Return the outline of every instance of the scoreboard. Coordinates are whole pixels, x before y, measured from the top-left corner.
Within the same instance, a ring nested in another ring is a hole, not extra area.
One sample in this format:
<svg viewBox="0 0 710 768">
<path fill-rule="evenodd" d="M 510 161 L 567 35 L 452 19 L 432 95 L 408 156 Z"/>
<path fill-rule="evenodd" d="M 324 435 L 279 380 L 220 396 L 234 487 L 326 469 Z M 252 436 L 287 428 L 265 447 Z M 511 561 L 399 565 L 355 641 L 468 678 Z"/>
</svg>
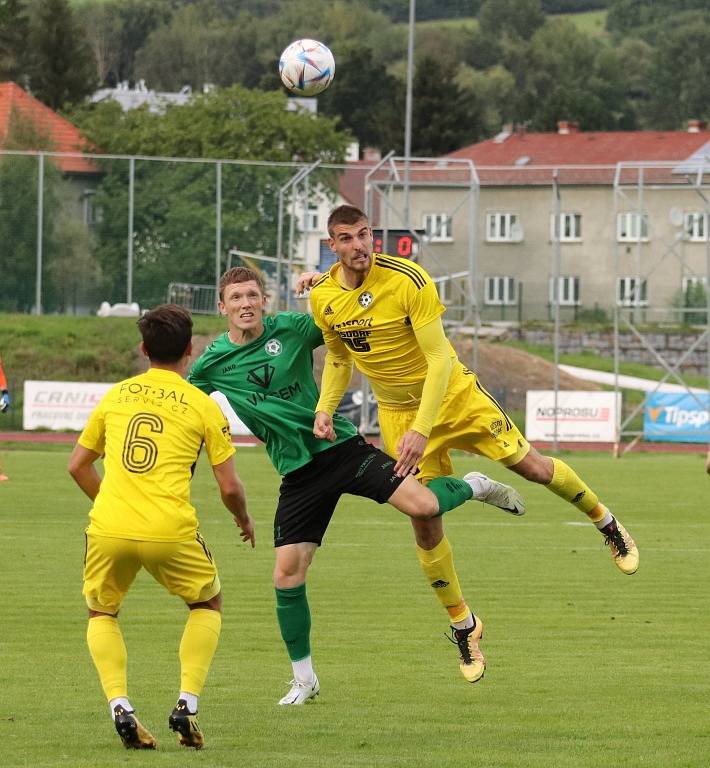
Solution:
<svg viewBox="0 0 710 768">
<path fill-rule="evenodd" d="M 405 258 L 409 258 L 416 261 L 419 250 L 419 239 L 425 234 L 425 230 L 393 229 L 388 229 L 385 237 L 385 233 L 383 229 L 373 229 L 373 251 L 379 253 L 385 253 L 389 255 L 398 256 Z"/>
</svg>

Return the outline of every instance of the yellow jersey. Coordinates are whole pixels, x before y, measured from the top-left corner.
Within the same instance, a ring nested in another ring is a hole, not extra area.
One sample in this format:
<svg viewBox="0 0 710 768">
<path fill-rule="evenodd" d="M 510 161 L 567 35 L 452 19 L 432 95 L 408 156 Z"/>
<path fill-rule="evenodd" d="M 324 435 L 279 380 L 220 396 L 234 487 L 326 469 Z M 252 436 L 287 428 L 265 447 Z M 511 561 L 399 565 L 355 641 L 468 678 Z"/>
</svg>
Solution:
<svg viewBox="0 0 710 768">
<path fill-rule="evenodd" d="M 104 456 L 104 476 L 90 513 L 87 533 L 105 536 L 150 541 L 182 541 L 194 538 L 198 524 L 195 509 L 190 502 L 190 482 L 199 453 L 204 442 L 211 465 L 221 464 L 235 453 L 228 424 L 217 403 L 173 371 L 151 368 L 148 372 L 118 383 L 109 390 L 91 415 L 78 441 L 82 446 Z"/>
<path fill-rule="evenodd" d="M 314 320 L 322 330 L 326 344 L 333 348 L 340 344 L 346 347 L 358 369 L 368 377 L 379 405 L 392 408 L 417 408 L 421 400 L 422 390 L 428 367 L 427 362 L 414 332 L 440 317 L 445 308 L 429 275 L 418 265 L 406 259 L 382 254 L 373 254 L 372 266 L 362 285 L 352 290 L 343 286 L 338 279 L 339 263 L 334 264 L 312 289 L 310 297 Z M 453 360 L 457 359 L 454 348 L 447 342 Z"/>
</svg>

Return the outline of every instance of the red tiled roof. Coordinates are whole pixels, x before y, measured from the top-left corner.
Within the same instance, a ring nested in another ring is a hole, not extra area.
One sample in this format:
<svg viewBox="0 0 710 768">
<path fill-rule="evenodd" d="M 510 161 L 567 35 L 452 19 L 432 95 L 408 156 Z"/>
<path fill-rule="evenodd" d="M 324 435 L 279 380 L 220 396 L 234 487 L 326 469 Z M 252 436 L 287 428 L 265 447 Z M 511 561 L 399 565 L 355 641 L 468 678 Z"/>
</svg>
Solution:
<svg viewBox="0 0 710 768">
<path fill-rule="evenodd" d="M 60 152 L 80 152 L 86 141 L 75 126 L 33 97 L 13 82 L 0 83 L 0 148 L 7 139 L 13 112 L 30 121 L 43 134 L 48 136 L 51 142 L 51 151 Z M 54 161 L 63 173 L 97 173 L 98 169 L 94 163 L 82 157 L 55 157 Z"/>
<path fill-rule="evenodd" d="M 551 170 L 542 170 L 539 166 L 561 167 L 559 183 L 610 184 L 613 180 L 617 163 L 624 162 L 632 163 L 665 161 L 670 163 L 687 160 L 710 143 L 710 131 L 702 130 L 698 132 L 674 131 L 595 132 L 572 132 L 568 134 L 514 132 L 499 139 L 490 139 L 450 153 L 447 157 L 474 160 L 482 184 L 537 184 L 550 182 Z"/>
</svg>

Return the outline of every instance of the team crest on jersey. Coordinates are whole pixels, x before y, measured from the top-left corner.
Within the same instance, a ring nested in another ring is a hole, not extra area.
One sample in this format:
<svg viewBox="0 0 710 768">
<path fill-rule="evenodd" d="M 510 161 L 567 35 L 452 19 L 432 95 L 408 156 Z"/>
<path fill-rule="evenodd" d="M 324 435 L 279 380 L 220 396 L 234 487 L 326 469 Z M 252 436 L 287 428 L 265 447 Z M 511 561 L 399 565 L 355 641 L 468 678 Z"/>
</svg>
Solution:
<svg viewBox="0 0 710 768">
<path fill-rule="evenodd" d="M 264 346 L 266 353 L 273 357 L 277 356 L 281 353 L 282 349 L 281 342 L 276 339 L 270 339 Z"/>
<path fill-rule="evenodd" d="M 374 299 L 373 295 L 369 291 L 365 291 L 359 295 L 357 300 L 361 307 L 368 308 L 373 303 Z"/>
</svg>

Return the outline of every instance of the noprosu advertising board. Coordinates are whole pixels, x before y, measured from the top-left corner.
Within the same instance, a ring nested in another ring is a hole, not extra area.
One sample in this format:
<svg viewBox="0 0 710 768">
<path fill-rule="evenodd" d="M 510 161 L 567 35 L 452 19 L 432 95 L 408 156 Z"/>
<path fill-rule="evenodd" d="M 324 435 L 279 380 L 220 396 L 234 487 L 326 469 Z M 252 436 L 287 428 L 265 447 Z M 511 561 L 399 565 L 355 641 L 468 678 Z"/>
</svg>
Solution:
<svg viewBox="0 0 710 768">
<path fill-rule="evenodd" d="M 702 443 L 710 441 L 710 395 L 706 393 L 664 393 L 656 392 L 647 396 L 644 407 L 644 439 L 656 441 L 685 442 L 697 442 Z"/>
</svg>

